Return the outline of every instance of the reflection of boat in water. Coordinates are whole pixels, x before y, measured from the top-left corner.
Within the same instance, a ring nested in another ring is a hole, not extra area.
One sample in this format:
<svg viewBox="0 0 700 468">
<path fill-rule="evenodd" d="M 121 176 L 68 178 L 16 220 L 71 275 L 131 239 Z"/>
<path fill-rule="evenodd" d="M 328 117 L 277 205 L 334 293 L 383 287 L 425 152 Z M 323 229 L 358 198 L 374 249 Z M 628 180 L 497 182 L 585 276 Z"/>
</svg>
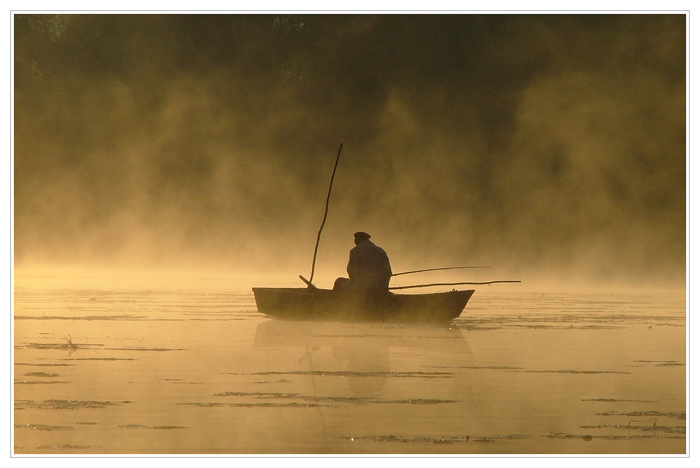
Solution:
<svg viewBox="0 0 700 468">
<path fill-rule="evenodd" d="M 336 350 L 350 348 L 382 350 L 387 351 L 391 348 L 407 348 L 438 353 L 459 354 L 471 354 L 471 350 L 461 330 L 455 325 L 444 326 L 345 324 L 332 324 L 325 322 L 274 320 L 269 320 L 258 325 L 253 345 L 254 348 L 280 347 L 330 347 Z"/>
<path fill-rule="evenodd" d="M 421 322 L 447 322 L 459 316 L 475 290 L 454 291 L 426 294 L 396 294 L 392 293 L 360 295 L 351 293 L 308 287 L 310 288 L 253 288 L 258 311 L 272 317 L 293 320 L 320 320 L 390 322 L 400 323 Z"/>
<path fill-rule="evenodd" d="M 454 326 L 416 325 L 393 325 L 356 323 L 352 324 L 304 321 L 269 320 L 258 325 L 253 345 L 254 349 L 282 350 L 286 355 L 303 357 L 298 362 L 308 357 L 310 365 L 312 354 L 317 365 L 307 371 L 284 371 L 280 373 L 309 374 L 311 378 L 323 376 L 327 378 L 344 377 L 351 392 L 358 396 L 370 396 L 382 391 L 388 378 L 420 378 L 443 377 L 442 372 L 421 371 L 391 371 L 392 354 L 405 357 L 406 353 L 415 352 L 424 358 L 431 353 L 458 355 L 470 355 L 471 351 L 461 330 Z M 319 367 L 317 362 L 320 356 L 325 356 L 326 365 Z"/>
</svg>

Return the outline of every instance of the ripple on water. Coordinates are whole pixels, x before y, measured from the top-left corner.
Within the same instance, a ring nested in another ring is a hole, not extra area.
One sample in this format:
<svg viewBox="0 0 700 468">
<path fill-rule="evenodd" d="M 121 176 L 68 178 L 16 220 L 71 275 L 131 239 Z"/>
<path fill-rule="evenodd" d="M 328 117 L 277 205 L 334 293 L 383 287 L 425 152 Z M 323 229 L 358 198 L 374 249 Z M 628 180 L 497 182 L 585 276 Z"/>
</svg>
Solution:
<svg viewBox="0 0 700 468">
<path fill-rule="evenodd" d="M 614 440 L 624 440 L 647 439 L 682 439 L 686 437 L 682 435 L 675 436 L 675 435 L 668 436 L 653 434 L 640 434 L 618 435 L 608 435 L 594 436 L 587 434 L 582 435 L 580 434 L 558 433 L 550 433 L 543 435 L 544 438 L 553 439 L 581 439 L 585 441 L 592 441 L 593 439 Z"/>
<path fill-rule="evenodd" d="M 52 381 L 44 380 L 39 381 L 31 380 L 27 380 L 15 379 L 13 384 L 20 385 L 41 385 L 62 384 L 66 384 L 71 383 L 67 381 L 63 381 L 51 380 Z"/>
<path fill-rule="evenodd" d="M 400 404 L 429 405 L 449 403 L 456 403 L 456 400 L 419 398 L 415 399 L 402 399 L 386 400 L 378 398 L 356 397 L 331 397 L 304 395 L 297 393 L 248 392 L 224 392 L 213 395 L 219 397 L 247 397 L 257 399 L 298 400 L 317 403 L 339 403 L 362 404 L 376 403 L 389 404 Z"/>
<path fill-rule="evenodd" d="M 31 400 L 15 400 L 14 406 L 15 410 L 30 409 L 46 409 L 50 410 L 57 409 L 68 409 L 72 410 L 83 409 L 92 409 L 112 407 L 132 403 L 129 401 L 114 402 L 110 401 L 96 401 L 74 400 L 67 400 L 54 399 L 50 400 L 37 401 Z"/>
<path fill-rule="evenodd" d="M 15 429 L 23 429 L 45 431 L 64 431 L 73 430 L 72 426 L 57 426 L 37 424 L 25 424 L 21 425 L 14 425 Z"/>
<path fill-rule="evenodd" d="M 171 426 L 167 425 L 163 426 L 150 426 L 135 424 L 130 424 L 126 425 L 121 425 L 117 426 L 118 428 L 129 429 L 138 429 L 161 430 L 165 430 L 184 429 L 188 428 L 185 426 Z"/>
<path fill-rule="evenodd" d="M 649 425 L 636 425 L 627 424 L 625 425 L 610 425 L 578 426 L 582 429 L 608 429 L 631 432 L 632 431 L 660 433 L 679 434 L 686 435 L 686 426 L 671 426 Z"/>
<path fill-rule="evenodd" d="M 648 411 L 641 411 L 619 412 L 611 411 L 613 412 L 608 412 L 598 413 L 598 415 L 603 416 L 617 416 L 640 417 L 665 417 L 673 419 L 677 419 L 686 420 L 686 412 L 670 412 Z"/>
<path fill-rule="evenodd" d="M 387 443 L 406 443 L 411 444 L 415 443 L 442 444 L 471 443 L 492 443 L 504 440 L 513 440 L 524 439 L 525 436 L 518 434 L 510 434 L 499 436 L 478 436 L 476 437 L 467 435 L 463 436 L 445 436 L 441 437 L 415 436 L 411 437 L 390 435 L 366 436 L 353 436 L 337 437 L 341 440 L 345 440 L 353 442 L 357 441 L 361 442 L 365 441 Z"/>
<path fill-rule="evenodd" d="M 320 376 L 345 377 L 376 377 L 399 378 L 425 378 L 429 379 L 436 378 L 448 378 L 453 377 L 453 373 L 443 372 L 420 372 L 422 371 L 406 372 L 376 371 L 324 371 L 320 370 L 318 371 L 279 371 L 257 372 L 250 374 L 254 375 L 266 376 L 281 375 Z"/>
</svg>

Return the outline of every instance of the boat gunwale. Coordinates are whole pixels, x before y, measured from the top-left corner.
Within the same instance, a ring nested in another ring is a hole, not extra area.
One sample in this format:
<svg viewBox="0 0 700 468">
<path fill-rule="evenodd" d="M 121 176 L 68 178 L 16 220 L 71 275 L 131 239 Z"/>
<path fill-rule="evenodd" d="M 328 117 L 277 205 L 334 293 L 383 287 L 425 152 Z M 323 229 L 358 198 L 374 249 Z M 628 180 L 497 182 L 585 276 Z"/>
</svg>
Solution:
<svg viewBox="0 0 700 468">
<path fill-rule="evenodd" d="M 365 294 L 354 292 L 338 291 L 330 289 L 317 288 L 271 287 L 252 287 L 254 294 L 258 291 L 265 292 L 269 292 L 274 291 L 282 293 L 305 295 L 313 295 L 319 293 L 325 295 L 332 294 L 341 297 L 371 297 L 375 295 L 379 297 L 421 297 L 436 296 L 463 293 L 469 293 L 473 294 L 476 290 L 455 290 L 435 292 L 407 294 L 405 293 L 395 293 L 389 290 L 387 294 L 370 292 Z"/>
</svg>

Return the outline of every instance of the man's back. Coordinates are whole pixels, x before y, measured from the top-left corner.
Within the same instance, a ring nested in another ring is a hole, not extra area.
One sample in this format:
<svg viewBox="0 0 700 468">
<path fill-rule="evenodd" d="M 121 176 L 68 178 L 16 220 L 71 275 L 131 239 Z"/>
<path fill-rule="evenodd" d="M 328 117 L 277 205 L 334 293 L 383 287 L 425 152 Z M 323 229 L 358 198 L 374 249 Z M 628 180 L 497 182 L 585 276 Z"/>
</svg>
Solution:
<svg viewBox="0 0 700 468">
<path fill-rule="evenodd" d="M 347 271 L 353 283 L 354 288 L 360 290 L 387 290 L 392 271 L 389 260 L 385 251 L 368 240 L 361 240 L 350 252 L 350 259 L 347 267 Z"/>
</svg>

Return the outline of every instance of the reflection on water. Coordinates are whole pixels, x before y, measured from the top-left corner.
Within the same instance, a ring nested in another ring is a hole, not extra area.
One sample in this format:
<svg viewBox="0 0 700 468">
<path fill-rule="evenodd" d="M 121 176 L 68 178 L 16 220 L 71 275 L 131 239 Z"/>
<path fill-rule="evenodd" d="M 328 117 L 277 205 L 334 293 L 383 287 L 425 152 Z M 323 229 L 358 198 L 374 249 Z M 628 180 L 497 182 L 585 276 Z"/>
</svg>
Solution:
<svg viewBox="0 0 700 468">
<path fill-rule="evenodd" d="M 205 291 L 120 291 L 73 289 L 41 289 L 24 286 L 15 290 L 14 349 L 14 445 L 16 454 L 167 453 L 312 453 L 452 453 L 457 454 L 504 453 L 647 453 L 674 454 L 686 452 L 685 297 L 673 295 L 620 296 L 519 294 L 477 291 L 461 317 L 443 326 L 275 321 L 257 313 L 252 295 Z"/>
<path fill-rule="evenodd" d="M 451 374 L 444 372 L 398 372 L 391 369 L 390 352 L 415 351 L 449 353 L 463 355 L 471 353 L 466 341 L 459 329 L 454 325 L 417 327 L 358 324 L 350 325 L 313 322 L 298 322 L 270 320 L 258 325 L 252 349 L 283 349 L 287 352 L 303 353 L 299 361 L 308 363 L 308 371 L 293 371 L 294 375 L 307 375 L 312 379 L 319 377 L 344 377 L 351 394 L 365 398 L 379 395 L 386 385 L 387 379 L 404 378 L 448 378 Z M 335 371 L 313 369 L 314 356 L 322 352 L 323 347 L 329 349 L 337 367 L 343 368 Z M 285 375 L 289 372 L 266 372 L 269 375 Z M 411 401 L 417 405 L 428 400 L 420 399 Z"/>
</svg>

